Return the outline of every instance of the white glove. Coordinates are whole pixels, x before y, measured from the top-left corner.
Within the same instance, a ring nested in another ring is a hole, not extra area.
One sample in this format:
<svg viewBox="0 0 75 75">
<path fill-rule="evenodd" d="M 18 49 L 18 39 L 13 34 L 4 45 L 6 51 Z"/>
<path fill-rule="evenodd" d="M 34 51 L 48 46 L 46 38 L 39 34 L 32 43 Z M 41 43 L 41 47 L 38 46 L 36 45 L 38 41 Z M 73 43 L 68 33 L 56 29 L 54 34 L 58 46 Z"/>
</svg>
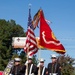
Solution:
<svg viewBox="0 0 75 75">
<path fill-rule="evenodd" d="M 34 73 L 30 74 L 28 75 L 34 75 Z"/>
</svg>

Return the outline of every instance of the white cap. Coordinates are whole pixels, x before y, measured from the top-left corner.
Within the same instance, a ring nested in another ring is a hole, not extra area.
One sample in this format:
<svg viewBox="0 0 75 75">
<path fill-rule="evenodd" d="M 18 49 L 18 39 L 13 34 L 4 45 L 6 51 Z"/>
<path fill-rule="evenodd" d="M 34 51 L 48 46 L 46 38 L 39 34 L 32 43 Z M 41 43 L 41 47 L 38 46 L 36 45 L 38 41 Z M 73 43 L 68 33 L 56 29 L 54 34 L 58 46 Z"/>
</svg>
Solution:
<svg viewBox="0 0 75 75">
<path fill-rule="evenodd" d="M 56 58 L 56 56 L 57 55 L 53 54 L 52 53 L 51 58 Z"/>
<path fill-rule="evenodd" d="M 28 59 L 32 59 L 33 57 L 34 56 L 29 56 Z"/>
<path fill-rule="evenodd" d="M 45 61 L 42 57 L 40 60 L 40 62 L 44 62 Z"/>
<path fill-rule="evenodd" d="M 15 61 L 21 61 L 21 59 L 19 58 L 14 58 Z"/>
</svg>

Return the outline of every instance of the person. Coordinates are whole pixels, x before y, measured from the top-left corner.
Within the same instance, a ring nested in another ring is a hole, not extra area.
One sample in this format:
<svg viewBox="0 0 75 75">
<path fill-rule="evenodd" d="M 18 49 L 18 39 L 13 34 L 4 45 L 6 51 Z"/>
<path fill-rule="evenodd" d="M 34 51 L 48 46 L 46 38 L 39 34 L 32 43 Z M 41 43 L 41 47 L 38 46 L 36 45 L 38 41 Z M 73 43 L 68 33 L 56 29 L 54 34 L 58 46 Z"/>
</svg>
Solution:
<svg viewBox="0 0 75 75">
<path fill-rule="evenodd" d="M 48 70 L 48 75 L 61 75 L 61 67 L 57 60 L 57 58 L 55 54 L 52 54 L 51 57 L 52 62 L 48 64 L 48 68 L 47 66 Z"/>
<path fill-rule="evenodd" d="M 24 74 L 22 75 L 36 75 L 37 73 L 37 67 L 34 63 L 33 65 L 33 61 L 32 63 L 33 56 L 29 56 L 28 59 L 22 68 L 22 71 L 20 71 Z M 28 67 L 27 68 L 27 66 L 28 66 Z"/>
<path fill-rule="evenodd" d="M 14 66 L 12 67 L 9 75 L 21 75 L 21 71 L 20 73 L 21 69 L 21 59 L 19 58 L 14 58 Z"/>
<path fill-rule="evenodd" d="M 48 73 L 47 69 L 44 65 L 44 61 L 46 61 L 42 58 L 41 57 L 39 64 L 37 66 L 38 71 L 38 75 L 47 75 Z"/>
<path fill-rule="evenodd" d="M 26 68 L 28 64 L 28 61 L 26 61 L 24 65 L 22 67 L 21 71 L 19 71 L 23 74 L 21 75 L 27 75 L 27 69 Z"/>
</svg>

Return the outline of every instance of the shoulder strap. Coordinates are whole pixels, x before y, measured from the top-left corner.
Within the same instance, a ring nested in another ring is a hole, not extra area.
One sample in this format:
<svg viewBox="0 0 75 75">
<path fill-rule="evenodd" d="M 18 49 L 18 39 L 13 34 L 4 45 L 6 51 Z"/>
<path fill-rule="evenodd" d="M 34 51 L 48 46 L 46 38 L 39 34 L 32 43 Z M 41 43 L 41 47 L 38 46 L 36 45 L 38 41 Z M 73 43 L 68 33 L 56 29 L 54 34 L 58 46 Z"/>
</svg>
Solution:
<svg viewBox="0 0 75 75">
<path fill-rule="evenodd" d="M 29 73 L 30 75 L 32 70 L 33 64 L 31 64 Z"/>
<path fill-rule="evenodd" d="M 42 75 L 44 75 L 45 67 L 43 67 Z"/>
</svg>

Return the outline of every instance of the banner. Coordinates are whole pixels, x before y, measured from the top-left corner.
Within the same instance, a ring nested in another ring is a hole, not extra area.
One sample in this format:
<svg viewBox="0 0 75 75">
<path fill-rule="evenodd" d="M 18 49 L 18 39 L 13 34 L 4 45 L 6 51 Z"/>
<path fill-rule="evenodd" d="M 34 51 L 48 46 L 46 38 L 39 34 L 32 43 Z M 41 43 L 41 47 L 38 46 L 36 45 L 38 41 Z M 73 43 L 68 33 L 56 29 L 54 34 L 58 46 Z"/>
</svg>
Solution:
<svg viewBox="0 0 75 75">
<path fill-rule="evenodd" d="M 14 60 L 10 60 L 12 61 L 8 61 L 10 62 L 8 63 L 6 68 L 5 69 L 3 73 L 3 75 L 9 75 L 10 72 L 12 67 L 13 67 L 14 63 Z"/>
<path fill-rule="evenodd" d="M 12 47 L 15 48 L 24 48 L 24 47 L 26 43 L 26 37 L 13 37 L 12 40 Z M 45 49 L 39 45 L 39 41 L 40 43 L 39 38 L 40 37 L 36 37 L 37 44 L 38 48 Z"/>
</svg>

